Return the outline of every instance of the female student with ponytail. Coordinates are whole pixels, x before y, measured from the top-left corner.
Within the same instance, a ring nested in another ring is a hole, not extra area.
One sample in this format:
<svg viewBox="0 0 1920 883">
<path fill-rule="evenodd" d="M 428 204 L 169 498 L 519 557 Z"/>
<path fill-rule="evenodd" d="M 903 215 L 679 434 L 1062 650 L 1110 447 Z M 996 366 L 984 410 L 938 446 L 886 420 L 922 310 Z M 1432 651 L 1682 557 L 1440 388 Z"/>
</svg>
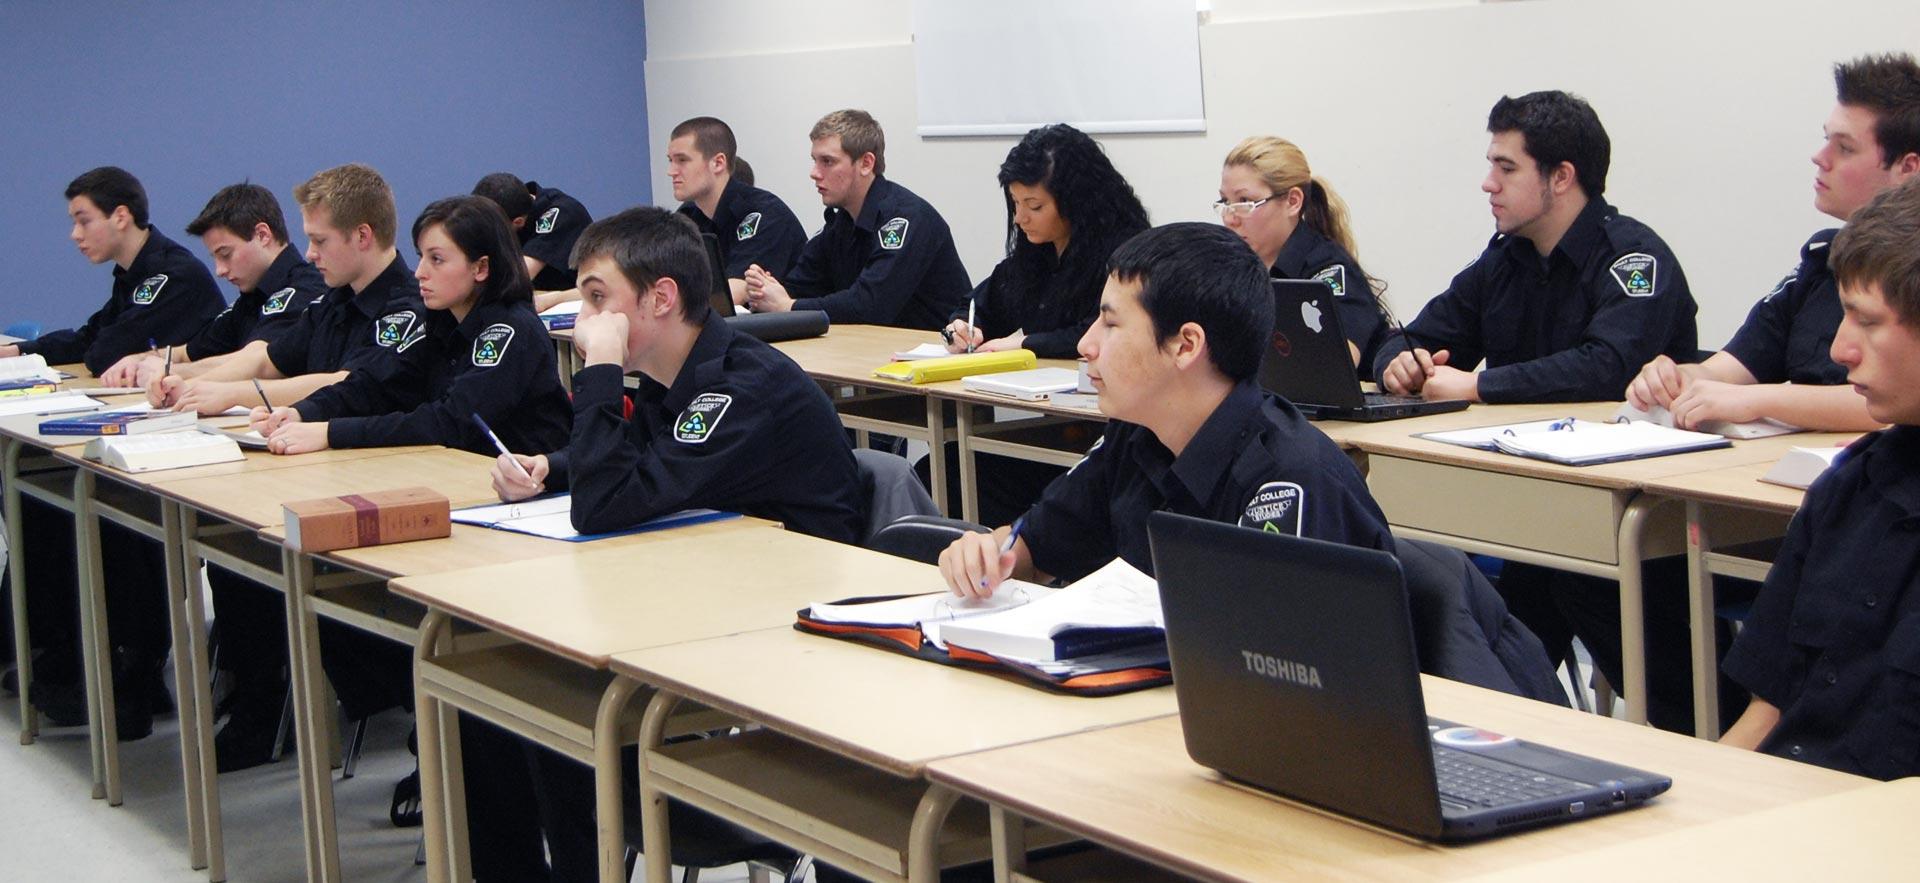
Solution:
<svg viewBox="0 0 1920 883">
<path fill-rule="evenodd" d="M 1321 280 L 1333 289 L 1352 358 L 1364 374 L 1369 373 L 1373 357 L 1389 328 L 1372 279 L 1359 266 L 1345 201 L 1322 179 L 1312 174 L 1304 153 L 1291 142 L 1272 136 L 1253 136 L 1242 141 L 1229 152 L 1222 168 L 1219 199 L 1213 204 L 1225 225 L 1241 237 L 1268 267 L 1273 278 Z"/>
</svg>

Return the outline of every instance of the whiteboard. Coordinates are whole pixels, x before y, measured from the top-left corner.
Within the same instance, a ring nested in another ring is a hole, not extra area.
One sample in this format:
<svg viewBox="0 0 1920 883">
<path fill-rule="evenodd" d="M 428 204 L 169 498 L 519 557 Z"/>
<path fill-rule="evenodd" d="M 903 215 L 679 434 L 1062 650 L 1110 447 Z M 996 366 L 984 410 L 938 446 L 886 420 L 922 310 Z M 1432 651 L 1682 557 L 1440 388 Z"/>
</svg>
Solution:
<svg viewBox="0 0 1920 883">
<path fill-rule="evenodd" d="M 913 21 L 920 135 L 926 137 L 1018 135 L 1043 124 L 1066 122 L 1090 133 L 1205 132 L 1197 16 L 1194 0 L 914 0 Z"/>
</svg>

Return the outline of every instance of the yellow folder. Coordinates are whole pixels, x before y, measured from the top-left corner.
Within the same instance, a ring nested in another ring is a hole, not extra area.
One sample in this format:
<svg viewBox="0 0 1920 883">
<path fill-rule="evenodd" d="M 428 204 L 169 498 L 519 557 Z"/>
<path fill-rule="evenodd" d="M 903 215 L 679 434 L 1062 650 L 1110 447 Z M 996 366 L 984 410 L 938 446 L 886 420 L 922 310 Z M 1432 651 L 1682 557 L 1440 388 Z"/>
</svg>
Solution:
<svg viewBox="0 0 1920 883">
<path fill-rule="evenodd" d="M 946 381 L 972 375 L 1031 369 L 1037 364 L 1036 357 L 1032 351 L 1020 349 L 1007 351 L 964 354 L 920 360 L 891 362 L 874 370 L 874 376 L 916 384 Z"/>
</svg>

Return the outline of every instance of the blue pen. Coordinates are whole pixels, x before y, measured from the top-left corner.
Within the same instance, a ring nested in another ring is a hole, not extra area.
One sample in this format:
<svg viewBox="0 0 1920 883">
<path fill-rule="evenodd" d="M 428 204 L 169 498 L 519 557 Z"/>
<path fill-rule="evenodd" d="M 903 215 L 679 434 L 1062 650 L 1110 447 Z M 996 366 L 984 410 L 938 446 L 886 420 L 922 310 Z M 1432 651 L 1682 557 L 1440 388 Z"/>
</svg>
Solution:
<svg viewBox="0 0 1920 883">
<path fill-rule="evenodd" d="M 485 421 L 477 412 L 472 412 L 471 417 L 496 448 L 514 467 L 519 474 L 530 484 L 535 484 L 534 480 L 528 471 L 518 463 L 518 459 L 514 457 Z"/>
<path fill-rule="evenodd" d="M 1024 514 L 1017 518 L 1010 529 L 1007 537 L 1000 550 L 1001 556 L 1011 552 L 1023 529 L 1025 518 Z M 986 581 L 982 580 L 979 584 L 982 588 L 986 587 Z"/>
</svg>

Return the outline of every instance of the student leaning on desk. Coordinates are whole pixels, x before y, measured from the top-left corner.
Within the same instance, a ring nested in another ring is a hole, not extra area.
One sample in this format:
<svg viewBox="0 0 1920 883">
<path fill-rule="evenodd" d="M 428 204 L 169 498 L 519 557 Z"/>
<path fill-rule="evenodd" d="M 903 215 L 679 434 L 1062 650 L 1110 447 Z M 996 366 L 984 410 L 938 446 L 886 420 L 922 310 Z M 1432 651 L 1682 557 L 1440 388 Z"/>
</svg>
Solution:
<svg viewBox="0 0 1920 883">
<path fill-rule="evenodd" d="M 1842 460 L 1814 483 L 1790 526 L 1775 563 L 1724 665 L 1727 673 L 1753 692 L 1753 700 L 1722 741 L 1881 779 L 1920 775 L 1920 591 L 1914 588 L 1920 569 L 1920 381 L 1920 181 L 1884 192 L 1852 215 L 1849 225 L 1835 238 L 1830 261 L 1845 316 L 1832 343 L 1832 354 L 1876 421 L 1894 426 L 1856 441 Z"/>
<path fill-rule="evenodd" d="M 1723 350 L 1696 364 L 1684 364 L 1662 355 L 1647 363 L 1625 392 L 1627 401 L 1645 411 L 1657 406 L 1672 412 L 1676 426 L 1691 429 L 1706 421 L 1746 422 L 1769 419 L 1812 430 L 1839 431 L 1871 430 L 1884 424 L 1868 415 L 1864 400 L 1845 384 L 1846 371 L 1830 356 L 1830 345 L 1842 313 L 1829 263 L 1830 245 L 1838 230 L 1816 232 L 1802 248 L 1797 265 L 1753 306 L 1747 318 Z M 1865 56 L 1834 66 L 1837 101 L 1825 122 L 1823 142 L 1815 154 L 1814 208 L 1844 223 L 1873 196 L 1920 174 L 1920 65 L 1908 52 Z"/>
</svg>

